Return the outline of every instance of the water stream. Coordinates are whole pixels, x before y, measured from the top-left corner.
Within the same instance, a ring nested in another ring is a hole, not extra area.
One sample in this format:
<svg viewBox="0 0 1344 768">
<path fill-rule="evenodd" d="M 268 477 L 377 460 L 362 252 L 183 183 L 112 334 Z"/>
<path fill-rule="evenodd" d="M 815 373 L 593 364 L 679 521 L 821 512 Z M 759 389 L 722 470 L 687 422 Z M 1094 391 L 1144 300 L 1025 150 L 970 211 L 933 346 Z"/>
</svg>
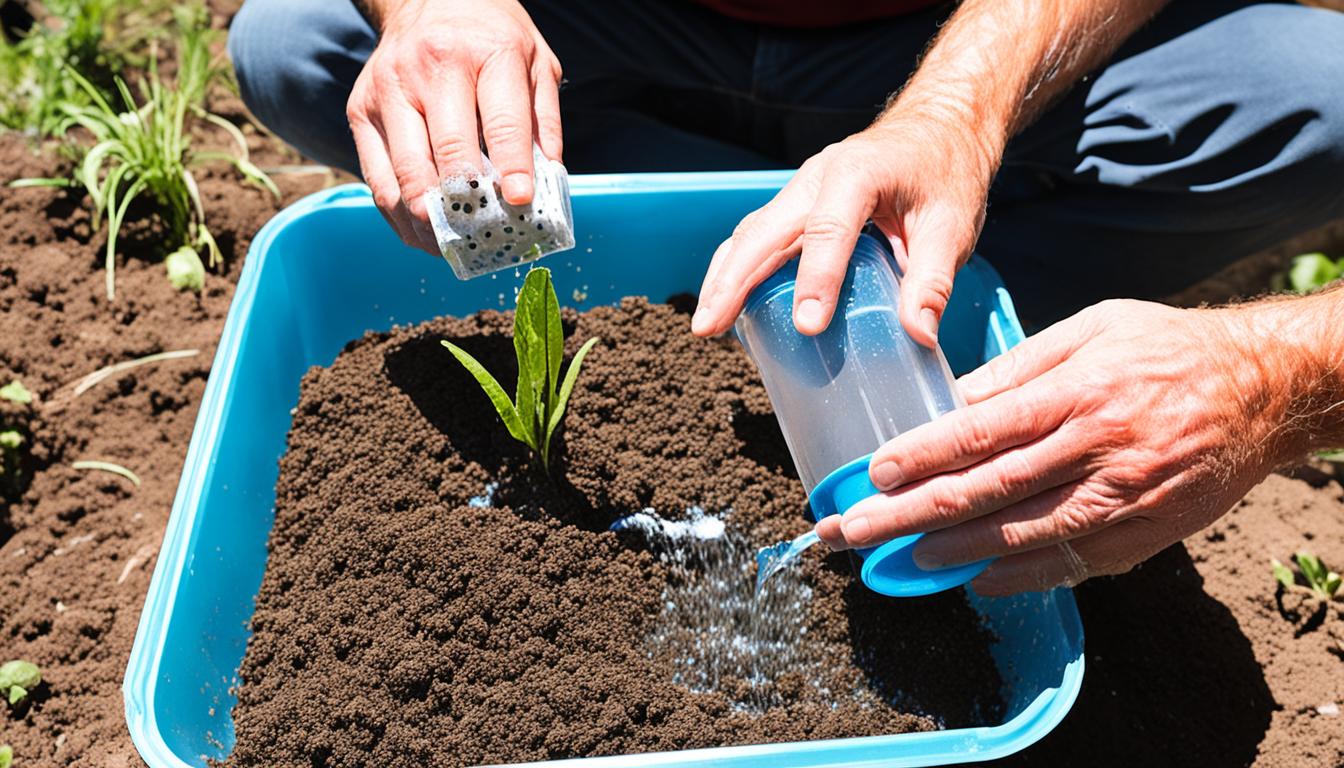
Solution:
<svg viewBox="0 0 1344 768">
<path fill-rule="evenodd" d="M 821 687 L 822 654 L 807 642 L 807 606 L 813 590 L 801 579 L 799 569 L 782 567 L 797 556 L 796 552 L 771 564 L 773 576 L 757 586 L 757 553 L 742 537 L 726 527 L 721 518 L 692 507 L 680 520 L 667 520 L 648 510 L 620 519 L 612 529 L 640 532 L 669 573 L 662 612 L 647 642 L 650 657 L 671 659 L 675 682 L 698 692 L 720 691 L 728 695 L 736 707 L 757 713 L 782 702 L 773 682 L 786 672 Z"/>
</svg>

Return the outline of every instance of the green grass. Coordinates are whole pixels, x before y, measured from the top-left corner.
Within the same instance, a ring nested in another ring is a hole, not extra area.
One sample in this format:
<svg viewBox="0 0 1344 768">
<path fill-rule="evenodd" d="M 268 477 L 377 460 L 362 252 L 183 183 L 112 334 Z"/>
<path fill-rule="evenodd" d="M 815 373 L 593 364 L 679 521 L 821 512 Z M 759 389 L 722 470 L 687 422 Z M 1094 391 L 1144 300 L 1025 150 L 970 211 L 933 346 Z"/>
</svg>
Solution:
<svg viewBox="0 0 1344 768">
<path fill-rule="evenodd" d="M 177 75 L 171 83 L 163 81 L 152 56 L 136 98 L 121 76 L 113 76 L 117 99 L 107 99 L 87 77 L 69 66 L 66 72 L 87 98 L 87 103 L 64 103 L 57 131 L 62 134 L 75 127 L 82 128 L 93 140 L 76 151 L 78 158 L 70 178 L 18 180 L 12 186 L 72 186 L 86 191 L 93 209 L 95 227 L 108 229 L 105 259 L 107 298 L 114 300 L 117 238 L 132 203 L 141 197 L 151 200 L 167 231 L 167 253 L 187 248 L 203 253 L 212 268 L 223 258 L 206 222 L 206 213 L 193 171 L 206 163 L 221 161 L 231 164 L 246 181 L 280 196 L 271 179 L 250 161 L 245 139 L 238 127 L 204 109 L 208 88 L 226 76 L 226 68 L 210 54 L 210 45 L 216 34 L 201 22 L 184 27 L 177 41 Z M 209 124 L 223 130 L 234 145 L 230 151 L 203 151 L 194 149 L 191 130 L 196 124 Z"/>
</svg>

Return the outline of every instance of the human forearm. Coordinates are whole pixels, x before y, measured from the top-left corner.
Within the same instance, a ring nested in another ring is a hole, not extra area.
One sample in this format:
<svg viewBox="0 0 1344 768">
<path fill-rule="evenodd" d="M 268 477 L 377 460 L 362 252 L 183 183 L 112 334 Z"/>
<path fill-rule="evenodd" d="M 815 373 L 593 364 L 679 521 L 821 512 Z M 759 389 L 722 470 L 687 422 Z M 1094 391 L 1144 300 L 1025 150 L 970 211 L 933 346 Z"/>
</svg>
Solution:
<svg viewBox="0 0 1344 768">
<path fill-rule="evenodd" d="M 1275 298 L 1215 311 L 1220 316 L 1235 353 L 1228 365 L 1238 369 L 1245 409 L 1251 418 L 1266 421 L 1265 428 L 1255 431 L 1265 435 L 1260 446 L 1272 464 L 1281 465 L 1296 462 L 1312 451 L 1344 447 L 1344 283 L 1307 297 Z"/>
<path fill-rule="evenodd" d="M 878 120 L 877 125 L 914 113 L 931 117 L 934 124 L 965 126 L 963 134 L 985 161 L 995 169 L 1009 138 L 1028 124 L 1080 78 L 1106 60 L 1119 45 L 1166 4 L 1169 0 L 968 0 L 962 3 L 932 44 L 915 74 Z"/>
</svg>

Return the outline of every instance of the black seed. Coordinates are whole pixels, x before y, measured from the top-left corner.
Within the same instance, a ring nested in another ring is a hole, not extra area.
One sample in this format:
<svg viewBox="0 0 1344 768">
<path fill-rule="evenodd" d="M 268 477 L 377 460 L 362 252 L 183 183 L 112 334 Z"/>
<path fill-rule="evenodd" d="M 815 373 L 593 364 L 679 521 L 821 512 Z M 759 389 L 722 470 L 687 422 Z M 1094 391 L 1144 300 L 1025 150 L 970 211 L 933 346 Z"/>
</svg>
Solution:
<svg viewBox="0 0 1344 768">
<path fill-rule="evenodd" d="M 503 255 L 503 251 L 496 251 L 495 256 L 500 259 Z"/>
<path fill-rule="evenodd" d="M 507 243 L 504 247 L 504 251 L 508 251 L 512 249 L 512 245 Z"/>
<path fill-rule="evenodd" d="M 514 255 L 511 260 L 513 263 L 517 263 L 521 260 L 520 256 L 516 255 Z"/>
<path fill-rule="evenodd" d="M 525 221 L 525 215 L 520 213 L 518 217 L 519 221 Z"/>
<path fill-rule="evenodd" d="M 543 224 L 539 222 L 538 224 L 537 222 L 537 229 L 539 230 L 543 230 L 544 228 Z"/>
<path fill-rule="evenodd" d="M 485 231 L 484 236 L 489 239 L 492 235 L 492 234 L 489 230 Z"/>
<path fill-rule="evenodd" d="M 477 245 L 473 242 L 469 243 L 468 244 L 469 249 L 476 249 Z"/>
<path fill-rule="evenodd" d="M 481 198 L 480 196 L 480 206 L 484 206 L 488 204 L 488 201 L 486 197 L 482 196 Z"/>
<path fill-rule="evenodd" d="M 465 204 L 463 209 L 465 213 L 471 213 L 473 209 L 471 204 L 467 203 L 468 204 Z"/>
<path fill-rule="evenodd" d="M 454 202 L 451 207 L 453 211 L 457 211 L 461 210 L 461 204 L 456 202 Z"/>
<path fill-rule="evenodd" d="M 472 240 L 473 238 L 473 236 L 469 234 L 467 234 L 464 236 L 466 240 Z"/>
<path fill-rule="evenodd" d="M 469 182 L 469 186 L 474 189 L 478 188 L 480 183 L 476 180 L 472 180 L 470 181 Z"/>
<path fill-rule="evenodd" d="M 505 226 L 503 230 L 506 234 L 510 234 L 514 231 L 512 226 Z"/>
</svg>

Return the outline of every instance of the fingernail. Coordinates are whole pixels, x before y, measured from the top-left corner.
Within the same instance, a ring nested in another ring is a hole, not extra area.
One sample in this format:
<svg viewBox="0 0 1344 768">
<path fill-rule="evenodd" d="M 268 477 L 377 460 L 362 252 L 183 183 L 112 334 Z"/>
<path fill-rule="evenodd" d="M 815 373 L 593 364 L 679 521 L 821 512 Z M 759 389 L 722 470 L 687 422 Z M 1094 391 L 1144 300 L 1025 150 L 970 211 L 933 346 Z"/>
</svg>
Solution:
<svg viewBox="0 0 1344 768">
<path fill-rule="evenodd" d="M 851 545 L 861 545 L 870 539 L 872 532 L 872 526 L 867 516 L 860 515 L 855 517 L 842 517 L 841 528 L 847 542 Z"/>
<path fill-rule="evenodd" d="M 913 560 L 918 567 L 924 570 L 937 570 L 945 566 L 945 559 L 938 553 L 925 551 L 917 547 L 913 554 Z"/>
<path fill-rule="evenodd" d="M 692 318 L 692 331 L 697 334 L 702 333 L 707 331 L 709 323 L 709 311 L 706 306 L 698 307 Z"/>
<path fill-rule="evenodd" d="M 514 172 L 504 177 L 501 182 L 501 192 L 506 202 L 515 205 L 525 204 L 531 200 L 533 194 L 532 185 L 532 179 L 530 175 L 522 172 Z"/>
<path fill-rule="evenodd" d="M 933 341 L 937 342 L 938 328 L 938 318 L 933 309 L 926 307 L 921 310 L 920 317 L 920 324 L 922 328 L 930 337 Z"/>
<path fill-rule="evenodd" d="M 889 490 L 903 484 L 904 480 L 902 471 L 895 461 L 885 461 L 870 467 L 870 478 L 875 486 L 880 490 Z"/>
<path fill-rule="evenodd" d="M 822 303 L 816 299 L 809 298 L 802 301 L 799 305 L 796 312 L 796 323 L 813 328 L 820 326 L 823 321 L 824 309 Z"/>
</svg>

